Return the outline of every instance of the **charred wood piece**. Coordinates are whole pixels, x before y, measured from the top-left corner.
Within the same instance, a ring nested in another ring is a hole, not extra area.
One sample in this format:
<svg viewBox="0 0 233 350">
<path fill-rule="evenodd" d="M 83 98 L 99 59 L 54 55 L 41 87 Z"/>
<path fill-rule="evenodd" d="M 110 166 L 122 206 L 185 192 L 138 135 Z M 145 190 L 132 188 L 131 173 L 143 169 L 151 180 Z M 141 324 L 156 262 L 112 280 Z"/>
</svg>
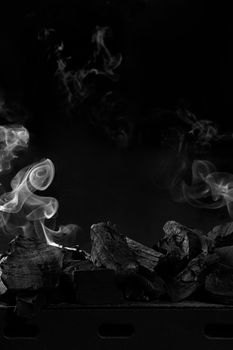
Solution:
<svg viewBox="0 0 233 350">
<path fill-rule="evenodd" d="M 215 302 L 223 304 L 233 304 L 233 267 L 222 264 L 218 264 L 218 266 L 206 277 L 205 284 L 205 288 L 208 293 L 208 299 Z"/>
<path fill-rule="evenodd" d="M 165 292 L 164 282 L 159 277 L 154 274 L 154 269 L 162 255 L 162 254 L 135 241 L 127 237 L 119 232 L 116 227 L 109 222 L 92 225 L 91 230 L 91 238 L 92 242 L 91 259 L 96 266 L 114 270 L 116 274 L 119 287 L 124 289 L 124 293 L 130 300 L 143 300 L 149 298 L 157 298 Z"/>
<path fill-rule="evenodd" d="M 205 278 L 217 264 L 220 258 L 215 254 L 206 255 L 202 253 L 188 263 L 187 267 L 182 271 L 175 277 L 169 281 L 167 281 L 167 287 L 168 295 L 170 296 L 171 300 L 177 302 L 185 299 L 192 295 L 201 285 L 204 285 Z"/>
<path fill-rule="evenodd" d="M 154 247 L 158 249 L 166 255 L 170 254 L 178 260 L 182 260 L 184 258 L 192 259 L 202 252 L 207 254 L 211 248 L 211 242 L 201 231 L 190 228 L 183 225 L 175 221 L 168 221 L 163 228 L 165 234 Z"/>
<path fill-rule="evenodd" d="M 59 279 L 62 269 L 62 265 L 64 254 L 62 249 L 49 245 L 45 242 L 43 242 L 34 236 L 27 237 L 23 235 L 19 235 L 15 239 L 11 241 L 8 253 L 6 255 L 0 262 L 0 268 L 2 272 L 1 279 L 6 287 L 11 290 L 35 290 L 43 288 L 53 288 L 58 285 Z"/>
</svg>

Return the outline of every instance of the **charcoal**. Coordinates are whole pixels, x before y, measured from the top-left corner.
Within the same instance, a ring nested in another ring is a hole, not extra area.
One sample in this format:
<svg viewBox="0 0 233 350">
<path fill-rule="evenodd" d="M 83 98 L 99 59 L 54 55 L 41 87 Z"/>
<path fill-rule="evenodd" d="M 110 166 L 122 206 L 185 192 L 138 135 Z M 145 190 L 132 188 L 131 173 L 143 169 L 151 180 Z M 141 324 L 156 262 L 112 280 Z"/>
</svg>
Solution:
<svg viewBox="0 0 233 350">
<path fill-rule="evenodd" d="M 79 265 L 82 261 L 83 262 L 85 266 L 85 264 L 93 265 L 93 264 L 91 261 L 90 254 L 85 251 L 80 249 L 79 246 L 76 246 L 74 251 L 66 250 L 64 252 L 64 256 L 63 260 L 62 269 L 63 272 L 70 268 L 72 269 L 75 265 Z"/>
<path fill-rule="evenodd" d="M 75 260 L 85 260 L 90 259 L 90 254 L 84 250 L 82 248 L 81 250 L 79 246 L 75 246 L 76 250 L 74 251 L 72 251 L 72 259 Z"/>
<path fill-rule="evenodd" d="M 189 228 L 174 221 L 168 221 L 163 228 L 165 233 L 163 238 L 158 241 L 154 248 L 162 252 L 163 252 L 164 256 L 159 260 L 158 264 L 155 269 L 156 273 L 163 278 L 171 278 L 182 272 L 185 268 L 189 262 L 191 260 L 201 253 L 206 254 L 213 252 L 213 244 L 211 239 L 206 236 L 200 231 L 193 229 Z"/>
<path fill-rule="evenodd" d="M 117 286 L 115 271 L 100 267 L 95 266 L 91 260 L 88 259 L 84 260 L 70 260 L 63 270 L 60 282 L 59 289 L 65 299 L 73 301 L 73 303 L 78 303 L 83 305 L 104 304 L 114 304 L 123 302 L 123 296 L 121 290 Z"/>
<path fill-rule="evenodd" d="M 101 268 L 97 268 L 92 270 L 79 270 L 75 272 L 74 277 L 74 283 L 76 287 L 76 302 L 82 305 L 87 305 L 118 304 L 125 302 L 121 290 L 117 286 L 115 275 L 115 271 L 108 269 Z"/>
<path fill-rule="evenodd" d="M 2 279 L 1 275 L 2 277 L 2 271 L 0 266 L 0 297 L 1 296 L 7 292 L 7 288 L 5 284 L 3 283 Z M 3 259 L 0 260 L 0 264 L 1 266 L 1 260 L 3 263 Z"/>
<path fill-rule="evenodd" d="M 101 223 L 92 225 L 91 230 L 92 247 L 91 256 L 92 261 L 98 266 L 104 266 L 108 268 L 111 268 L 116 271 L 121 270 L 128 270 L 136 272 L 140 269 L 149 272 L 153 273 L 155 268 L 159 261 L 163 256 L 163 254 L 136 241 L 126 236 L 119 232 L 115 225 L 113 225 L 109 222 L 105 223 Z"/>
<path fill-rule="evenodd" d="M 233 267 L 222 264 L 218 264 L 218 266 L 206 277 L 205 282 L 205 288 L 208 293 L 209 300 L 220 303 L 225 304 L 233 304 Z"/>
<path fill-rule="evenodd" d="M 115 225 L 113 225 L 109 222 L 105 223 L 100 223 L 92 225 L 90 232 L 92 244 L 91 255 L 91 259 L 98 268 L 103 266 L 114 271 L 118 272 L 119 270 L 136 272 L 138 270 L 139 266 L 134 254 L 128 245 L 125 236 L 118 231 Z"/>
<path fill-rule="evenodd" d="M 91 230 L 92 247 L 91 254 L 91 258 L 96 266 L 114 270 L 119 284 L 125 292 L 124 294 L 132 300 L 136 299 L 144 300 L 144 298 L 156 298 L 160 295 L 164 294 L 164 283 L 161 278 L 155 275 L 154 269 L 162 255 L 162 254 L 131 239 L 120 233 L 115 226 L 108 222 L 92 225 Z"/>
<path fill-rule="evenodd" d="M 196 257 L 189 262 L 186 268 L 182 271 L 175 277 L 167 281 L 167 287 L 168 295 L 170 296 L 171 300 L 177 302 L 185 299 L 191 296 L 195 292 L 196 292 L 199 287 L 204 284 L 205 276 L 209 274 L 214 267 L 219 262 L 219 258 L 217 254 L 212 254 L 206 255 L 202 253 Z"/>
<path fill-rule="evenodd" d="M 139 274 L 132 274 L 132 273 L 127 276 L 118 274 L 117 279 L 119 287 L 123 292 L 124 296 L 127 300 L 134 301 L 152 301 L 158 299 L 166 293 L 166 286 L 164 281 L 158 276 L 154 276 L 153 281 L 150 280 Z"/>
<path fill-rule="evenodd" d="M 220 260 L 220 263 L 233 267 L 233 245 L 231 246 L 226 246 L 218 248 L 215 249 L 215 253 L 219 256 Z"/>
<path fill-rule="evenodd" d="M 15 311 L 19 317 L 31 318 L 47 303 L 59 304 L 65 302 L 86 305 L 122 304 L 131 301 L 149 302 L 169 299 L 175 303 L 190 298 L 201 298 L 207 296 L 211 301 L 227 304 L 233 303 L 233 243 L 233 231 L 231 223 L 217 226 L 206 235 L 197 230 L 192 229 L 171 220 L 164 225 L 165 235 L 153 249 L 130 238 L 120 232 L 115 225 L 109 222 L 103 222 L 92 225 L 90 231 L 92 246 L 90 255 L 77 245 L 70 250 L 49 245 L 44 241 L 32 234 L 19 234 L 10 244 L 8 252 L 0 257 L 0 290 L 1 300 L 15 300 L 16 306 Z"/>
<path fill-rule="evenodd" d="M 187 257 L 182 258 L 184 259 L 179 259 L 175 253 L 173 252 L 172 252 L 162 257 L 155 268 L 155 273 L 165 280 L 169 278 L 169 279 L 176 276 L 178 274 L 186 267 L 189 261 Z"/>
<path fill-rule="evenodd" d="M 229 222 L 221 225 L 215 226 L 207 235 L 207 237 L 213 241 L 215 247 L 233 246 L 233 222 Z"/>
<path fill-rule="evenodd" d="M 126 240 L 127 244 L 132 252 L 133 252 L 135 257 L 141 268 L 145 268 L 145 274 L 147 269 L 148 272 L 154 273 L 155 268 L 158 264 L 160 260 L 163 256 L 163 254 L 136 241 L 126 236 Z"/>
<path fill-rule="evenodd" d="M 164 225 L 163 229 L 165 233 L 164 235 L 154 247 L 158 249 L 166 255 L 171 255 L 174 259 L 178 260 L 187 259 L 192 259 L 202 252 L 207 254 L 211 249 L 211 240 L 202 233 L 201 231 L 189 228 L 174 221 L 169 221 Z"/>
<path fill-rule="evenodd" d="M 36 290 L 42 288 L 53 288 L 58 285 L 59 279 L 62 269 L 62 263 L 64 254 L 62 249 L 49 245 L 44 241 L 42 241 L 34 235 L 26 236 L 22 234 L 17 236 L 15 239 L 11 241 L 8 254 L 4 257 L 0 263 L 0 268 L 2 272 L 1 278 L 4 284 L 8 289 L 17 291 L 18 290 Z"/>
<path fill-rule="evenodd" d="M 74 276 L 77 270 L 78 271 L 87 271 L 98 270 L 99 268 L 94 265 L 91 260 L 69 260 L 69 263 L 63 268 L 62 275 L 61 274 L 62 281 L 66 281 L 67 284 L 72 284 L 74 281 Z"/>
</svg>

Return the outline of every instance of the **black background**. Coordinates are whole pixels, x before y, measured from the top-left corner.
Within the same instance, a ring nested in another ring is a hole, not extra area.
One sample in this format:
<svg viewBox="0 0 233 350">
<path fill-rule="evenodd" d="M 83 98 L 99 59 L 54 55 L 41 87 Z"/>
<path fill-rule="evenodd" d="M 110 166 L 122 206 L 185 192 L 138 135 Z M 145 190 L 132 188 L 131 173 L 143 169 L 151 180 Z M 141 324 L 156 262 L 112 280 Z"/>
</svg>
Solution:
<svg viewBox="0 0 233 350">
<path fill-rule="evenodd" d="M 9 180 L 20 167 L 45 157 L 51 158 L 56 167 L 56 178 L 47 193 L 58 198 L 60 204 L 58 224 L 77 223 L 85 230 L 79 235 L 82 247 L 88 246 L 90 224 L 109 219 L 118 225 L 121 231 L 150 246 L 161 236 L 163 224 L 168 220 L 175 219 L 185 224 L 206 230 L 228 218 L 225 210 L 214 212 L 174 202 L 168 190 L 154 186 L 154 176 L 172 176 L 172 167 L 177 160 L 176 154 L 160 144 L 161 125 L 154 123 L 146 125 L 142 122 L 157 108 L 174 109 L 180 101 L 185 101 L 197 116 L 215 121 L 223 131 L 233 130 L 232 114 L 233 96 L 232 6 L 208 1 L 128 1 L 79 1 L 50 1 L 10 3 L 2 9 L 0 16 L 0 88 L 7 103 L 14 101 L 26 110 L 28 118 L 24 123 L 31 135 L 30 149 L 15 164 L 11 174 L 6 174 Z M 68 52 L 83 64 L 89 55 L 91 35 L 96 25 L 112 27 L 112 40 L 108 41 L 113 53 L 121 52 L 123 60 L 118 72 L 121 79 L 110 89 L 115 89 L 124 101 L 126 114 L 141 128 L 142 140 L 123 150 L 118 148 L 101 132 L 92 128 L 79 108 L 68 114 L 61 103 L 54 78 L 54 67 L 47 61 L 44 47 L 38 40 L 38 33 L 44 26 L 54 28 L 66 45 Z M 214 148 L 209 156 L 227 171 L 231 171 L 232 153 L 232 143 Z M 2 248 L 6 237 L 2 237 Z"/>
</svg>

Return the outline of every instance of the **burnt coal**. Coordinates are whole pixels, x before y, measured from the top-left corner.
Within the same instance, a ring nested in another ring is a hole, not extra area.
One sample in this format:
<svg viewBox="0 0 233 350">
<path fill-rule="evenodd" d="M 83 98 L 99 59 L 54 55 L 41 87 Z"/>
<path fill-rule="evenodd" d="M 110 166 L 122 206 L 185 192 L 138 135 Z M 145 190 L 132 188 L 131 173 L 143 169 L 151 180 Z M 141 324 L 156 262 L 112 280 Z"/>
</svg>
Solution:
<svg viewBox="0 0 233 350">
<path fill-rule="evenodd" d="M 116 305 L 134 302 L 158 303 L 165 300 L 172 303 L 187 300 L 194 300 L 228 305 L 233 303 L 232 285 L 233 275 L 232 245 L 226 245 L 232 242 L 223 238 L 231 235 L 231 223 L 214 227 L 208 234 L 189 228 L 174 221 L 168 221 L 164 227 L 164 236 L 151 248 L 133 240 L 124 234 L 111 222 L 102 222 L 91 226 L 90 233 L 92 246 L 90 254 L 77 246 L 72 250 L 49 245 L 37 238 L 21 234 L 11 242 L 9 251 L 2 256 L 0 264 L 1 274 L 1 301 L 7 304 L 15 304 L 17 315 L 27 318 L 33 317 L 40 309 L 48 305 L 63 303 L 81 305 Z"/>
</svg>

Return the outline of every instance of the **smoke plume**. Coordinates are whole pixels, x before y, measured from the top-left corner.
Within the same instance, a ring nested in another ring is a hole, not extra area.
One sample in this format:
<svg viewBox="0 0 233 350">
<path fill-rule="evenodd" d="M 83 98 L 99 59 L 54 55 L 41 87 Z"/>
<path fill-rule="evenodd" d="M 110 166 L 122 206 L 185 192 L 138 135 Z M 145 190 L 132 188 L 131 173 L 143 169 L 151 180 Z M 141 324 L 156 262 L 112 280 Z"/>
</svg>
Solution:
<svg viewBox="0 0 233 350">
<path fill-rule="evenodd" d="M 15 158 L 17 157 L 16 152 L 27 147 L 28 145 L 29 138 L 29 134 L 25 127 L 17 125 L 14 126 L 12 125 L 8 126 L 0 126 L 0 173 L 7 170 L 10 170 L 11 166 L 11 161 Z"/>
<path fill-rule="evenodd" d="M 77 225 L 72 225 L 60 226 L 58 231 L 53 230 L 46 226 L 45 221 L 53 217 L 56 213 L 58 209 L 58 201 L 52 197 L 46 197 L 40 196 L 34 193 L 36 191 L 43 191 L 47 189 L 53 180 L 55 172 L 54 165 L 50 159 L 45 159 L 20 170 L 11 181 L 11 185 L 12 191 L 4 194 L 0 197 L 0 225 L 3 230 L 8 233 L 14 234 L 21 229 L 26 234 L 31 234 L 32 230 L 37 234 L 38 238 L 44 240 L 51 245 L 62 248 L 63 244 L 64 236 L 74 233 L 77 229 Z"/>
<path fill-rule="evenodd" d="M 106 45 L 106 38 L 110 31 L 109 27 L 101 27 L 97 26 L 92 36 L 91 42 L 93 46 L 93 55 L 88 59 L 86 64 L 81 68 L 70 68 L 76 64 L 72 60 L 72 56 L 66 56 L 64 53 L 65 44 L 61 41 L 48 50 L 48 57 L 54 56 L 56 63 L 56 67 L 55 76 L 58 80 L 62 89 L 65 94 L 68 104 L 72 106 L 73 105 L 83 101 L 88 97 L 91 91 L 90 86 L 90 80 L 92 76 L 103 76 L 112 80 L 117 80 L 118 76 L 115 71 L 121 63 L 123 57 L 119 54 L 113 56 Z M 38 40 L 45 40 L 49 41 L 50 37 L 55 34 L 55 30 L 50 28 L 44 28 L 38 35 Z"/>
<path fill-rule="evenodd" d="M 187 202 L 193 206 L 201 208 L 217 209 L 226 206 L 231 217 L 233 217 L 233 174 L 225 172 L 218 172 L 214 164 L 209 161 L 203 160 L 195 160 L 192 164 L 192 171 L 191 182 L 188 184 L 185 180 L 181 181 L 180 186 L 180 194 L 177 198 L 178 201 Z"/>
</svg>

